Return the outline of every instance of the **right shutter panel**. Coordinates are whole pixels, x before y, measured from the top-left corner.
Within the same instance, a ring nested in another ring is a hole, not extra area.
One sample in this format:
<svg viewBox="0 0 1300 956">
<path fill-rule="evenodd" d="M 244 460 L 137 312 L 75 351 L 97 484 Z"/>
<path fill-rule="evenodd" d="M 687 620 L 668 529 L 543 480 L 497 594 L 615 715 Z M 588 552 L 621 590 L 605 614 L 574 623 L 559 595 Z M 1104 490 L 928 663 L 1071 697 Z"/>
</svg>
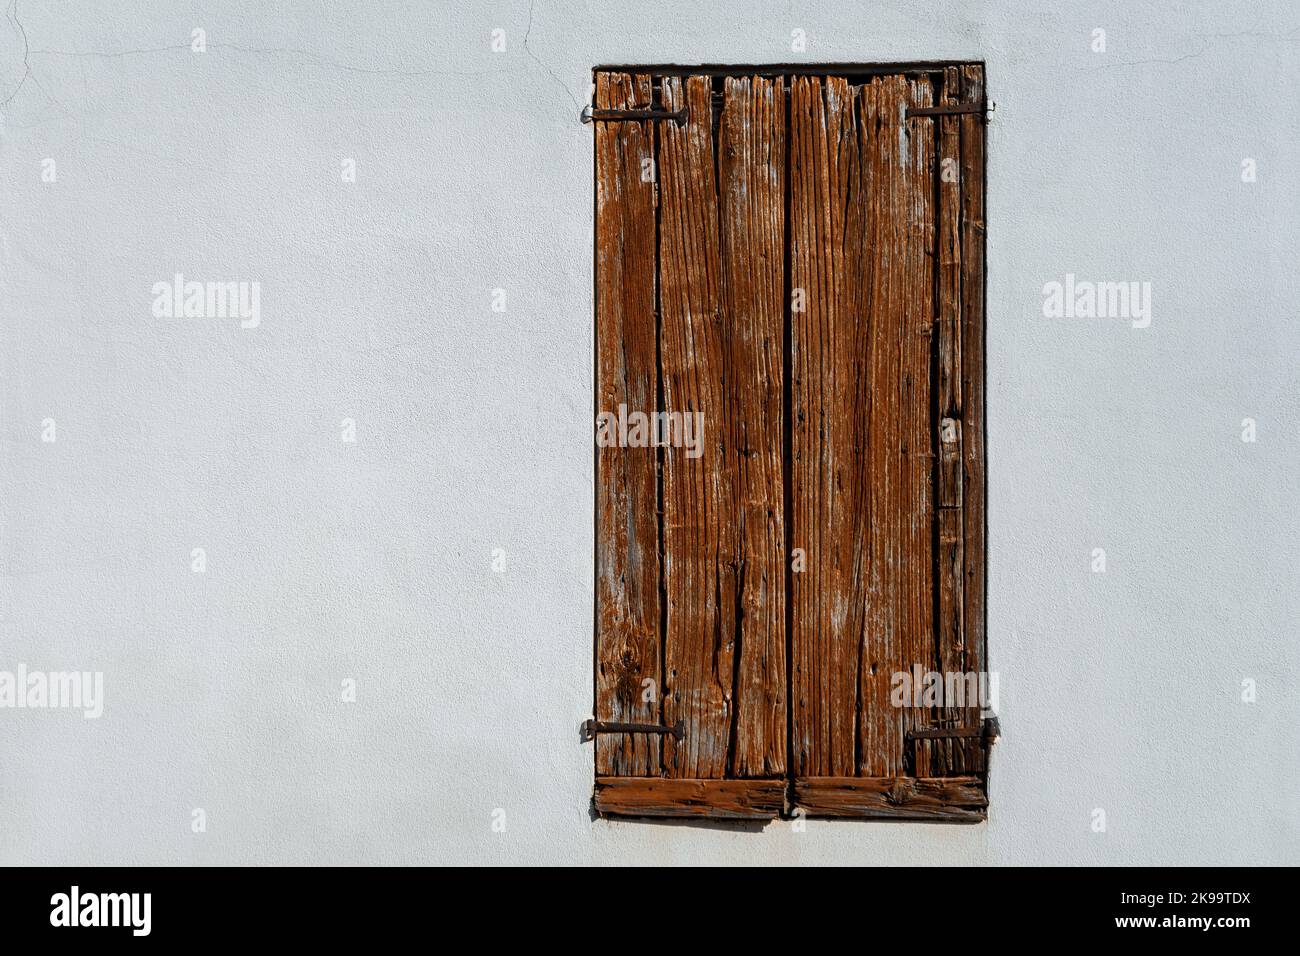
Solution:
<svg viewBox="0 0 1300 956">
<path fill-rule="evenodd" d="M 793 575 L 792 755 L 795 804 L 811 815 L 961 820 L 983 820 L 986 803 L 978 709 L 894 705 L 895 676 L 983 670 L 982 262 L 982 115 L 907 116 L 907 110 L 983 101 L 981 69 L 879 77 L 855 87 L 838 78 L 797 78 L 792 81 L 791 129 L 792 441 L 792 511 L 794 547 L 805 549 L 807 570 Z"/>
</svg>

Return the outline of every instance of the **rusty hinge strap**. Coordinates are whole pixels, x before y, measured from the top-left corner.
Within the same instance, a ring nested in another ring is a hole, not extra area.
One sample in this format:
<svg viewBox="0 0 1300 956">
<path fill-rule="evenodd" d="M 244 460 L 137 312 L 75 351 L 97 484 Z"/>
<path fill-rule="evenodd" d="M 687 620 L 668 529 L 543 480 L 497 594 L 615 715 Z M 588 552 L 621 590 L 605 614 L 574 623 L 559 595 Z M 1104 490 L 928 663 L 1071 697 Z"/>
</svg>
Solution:
<svg viewBox="0 0 1300 956">
<path fill-rule="evenodd" d="M 917 730 L 908 731 L 906 735 L 907 740 L 926 739 L 971 738 L 984 738 L 995 741 L 1000 735 L 1000 727 L 996 717 L 985 719 L 979 727 L 950 729 L 944 728 Z"/>
<path fill-rule="evenodd" d="M 960 104 L 945 106 L 908 108 L 906 112 L 906 118 L 935 116 L 986 113 L 987 107 L 982 104 Z"/>
<path fill-rule="evenodd" d="M 597 109 L 588 105 L 582 110 L 581 119 L 583 123 L 590 123 L 594 121 L 616 122 L 631 121 L 674 121 L 679 126 L 684 125 L 689 114 L 686 107 L 673 111 L 649 108 L 642 109 L 636 108 L 625 110 Z"/>
<path fill-rule="evenodd" d="M 639 733 L 671 735 L 678 741 L 684 740 L 685 734 L 685 728 L 684 721 L 680 720 L 671 727 L 654 724 L 609 722 L 590 719 L 583 723 L 583 740 L 593 740 L 597 734 L 628 733 Z"/>
</svg>

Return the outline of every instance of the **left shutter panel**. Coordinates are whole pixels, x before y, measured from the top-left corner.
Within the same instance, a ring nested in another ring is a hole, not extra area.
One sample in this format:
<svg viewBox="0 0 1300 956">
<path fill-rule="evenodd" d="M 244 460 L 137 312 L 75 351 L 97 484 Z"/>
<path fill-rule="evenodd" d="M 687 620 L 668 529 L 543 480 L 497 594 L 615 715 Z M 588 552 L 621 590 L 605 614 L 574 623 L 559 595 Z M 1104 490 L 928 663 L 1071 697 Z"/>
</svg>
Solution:
<svg viewBox="0 0 1300 956">
<path fill-rule="evenodd" d="M 683 726 L 684 738 L 633 732 L 599 736 L 595 808 L 605 814 L 760 819 L 779 815 L 785 802 L 786 698 L 781 452 L 784 108 L 779 80 L 734 80 L 717 90 L 717 125 L 711 77 L 664 77 L 658 111 L 687 110 L 686 122 L 597 119 L 597 266 L 598 412 L 614 412 L 625 394 L 629 412 L 665 413 L 665 447 L 603 447 L 598 454 L 597 719 Z M 658 671 L 653 673 L 626 623 L 634 614 L 627 580 L 645 581 L 649 555 L 631 544 L 646 541 L 647 526 L 658 527 Z M 614 75 L 597 76 L 597 108 L 648 107 L 652 90 L 640 77 L 628 78 L 635 95 L 612 99 Z M 653 220 L 643 229 L 615 191 L 651 189 Z M 657 498 L 628 493 L 618 479 L 657 465 Z M 632 273 L 642 287 L 647 277 L 630 256 L 644 255 L 653 300 L 649 310 L 619 291 Z M 617 387 L 621 377 L 641 381 L 646 368 L 657 388 L 642 405 Z M 640 680 L 657 673 L 658 710 L 640 703 Z M 637 142 L 654 150 L 641 156 L 623 139 L 631 126 L 640 129 Z M 606 752 L 635 758 L 622 764 L 603 761 Z M 637 760 L 644 746 L 650 768 Z"/>
</svg>

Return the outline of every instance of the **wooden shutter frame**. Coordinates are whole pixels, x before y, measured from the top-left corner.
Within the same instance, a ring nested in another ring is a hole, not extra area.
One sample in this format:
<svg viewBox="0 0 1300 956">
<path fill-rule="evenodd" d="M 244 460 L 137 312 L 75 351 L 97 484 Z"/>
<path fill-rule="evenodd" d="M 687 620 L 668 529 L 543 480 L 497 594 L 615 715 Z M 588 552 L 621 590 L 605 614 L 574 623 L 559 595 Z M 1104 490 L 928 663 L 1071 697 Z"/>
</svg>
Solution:
<svg viewBox="0 0 1300 956">
<path fill-rule="evenodd" d="M 941 669 L 986 671 L 985 589 L 984 352 L 984 86 L 982 63 L 939 68 L 871 67 L 861 75 L 924 74 L 932 83 L 938 107 L 918 99 L 903 122 L 930 125 L 936 201 L 931 212 L 937 256 L 934 317 L 937 359 L 930 378 L 937 391 L 938 423 L 934 436 L 934 567 L 936 652 Z M 714 762 L 691 765 L 713 772 L 713 776 L 664 776 L 664 754 L 675 746 L 671 738 L 625 734 L 597 740 L 596 811 L 608 815 L 765 819 L 797 812 L 811 816 L 973 822 L 986 818 L 989 737 L 977 715 L 943 712 L 938 725 L 961 732 L 950 740 L 925 735 L 935 727 L 906 716 L 909 727 L 900 741 L 910 771 L 877 776 L 839 775 L 799 776 L 787 750 L 780 775 L 745 778 Z M 604 111 L 649 107 L 688 116 L 679 134 L 652 120 L 596 120 L 597 221 L 595 243 L 596 288 L 597 413 L 617 406 L 612 361 L 615 355 L 602 324 L 617 309 L 626 333 L 644 309 L 627 310 L 626 276 L 636 270 L 633 230 L 621 230 L 616 244 L 602 230 L 602 170 L 615 173 L 620 149 L 625 158 L 652 142 L 657 203 L 664 203 L 663 143 L 687 143 L 692 123 L 709 133 L 710 158 L 722 143 L 704 123 L 711 114 L 709 92 L 720 74 L 709 71 L 627 68 L 596 71 L 596 109 Z M 597 449 L 596 718 L 671 724 L 669 709 L 619 705 L 611 689 L 648 671 L 643 662 L 652 658 L 646 627 L 630 640 L 625 623 L 647 609 L 611 603 L 612 591 L 601 583 L 625 553 L 600 540 L 604 468 L 623 468 L 645 450 Z M 655 208 L 653 259 L 648 263 L 654 292 L 653 321 L 657 347 L 663 338 L 662 268 L 663 206 Z M 783 135 L 790 144 L 789 97 L 797 79 L 811 75 L 835 77 L 854 71 L 765 68 L 726 70 L 729 77 L 778 74 L 788 107 Z M 638 650 L 635 667 L 603 668 L 601 641 L 621 632 L 625 643 Z M 662 693 L 665 662 L 663 612 L 647 595 L 645 604 L 660 614 L 659 661 L 651 669 Z M 720 315 L 729 287 L 720 273 L 703 279 Z M 956 160 L 961 189 L 943 190 L 938 175 L 943 160 Z M 633 198 L 639 169 L 620 171 Z M 792 223 L 786 213 L 783 242 L 789 256 Z M 788 198 L 791 167 L 779 171 Z M 610 274 L 617 274 L 621 295 L 606 285 Z M 654 409 L 663 409 L 664 387 L 660 382 Z M 783 315 L 790 328 L 789 295 L 786 288 Z M 654 566 L 662 574 L 662 542 Z M 786 709 L 795 705 L 787 682 Z M 661 581 L 657 594 L 661 603 L 667 597 Z M 661 496 L 654 504 L 657 517 L 664 505 Z M 788 286 L 791 266 L 783 265 Z"/>
</svg>

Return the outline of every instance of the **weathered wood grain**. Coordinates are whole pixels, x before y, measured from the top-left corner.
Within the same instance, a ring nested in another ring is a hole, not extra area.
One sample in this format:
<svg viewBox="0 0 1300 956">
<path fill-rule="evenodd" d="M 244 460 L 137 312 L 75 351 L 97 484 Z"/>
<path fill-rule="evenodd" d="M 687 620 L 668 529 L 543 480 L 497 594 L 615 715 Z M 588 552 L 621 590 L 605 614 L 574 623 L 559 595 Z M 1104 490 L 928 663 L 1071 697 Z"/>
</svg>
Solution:
<svg viewBox="0 0 1300 956">
<path fill-rule="evenodd" d="M 961 244 L 962 248 L 962 309 L 961 313 L 964 483 L 963 488 L 964 562 L 965 574 L 963 593 L 966 659 L 969 669 L 983 673 L 987 669 L 985 600 L 986 576 L 985 360 L 985 204 L 984 187 L 985 127 L 982 113 L 962 116 L 960 136 L 962 194 Z M 962 101 L 984 105 L 985 99 L 983 66 L 969 65 L 961 68 Z"/>
<path fill-rule="evenodd" d="M 960 144 L 961 115 L 949 115 L 915 122 L 917 130 L 928 124 L 938 126 L 940 151 L 938 229 L 938 364 L 937 375 L 938 409 L 940 417 L 957 417 L 962 407 L 962 357 L 960 331 L 962 290 L 961 277 L 961 242 L 960 215 L 962 191 Z M 961 103 L 960 73 L 958 67 L 947 67 L 943 74 L 940 106 L 957 106 Z"/>
<path fill-rule="evenodd" d="M 904 121 L 898 145 L 901 169 L 896 190 L 889 195 L 894 203 L 895 245 L 887 253 L 889 265 L 900 270 L 903 333 L 900 410 L 903 442 L 901 459 L 901 491 L 902 537 L 901 541 L 902 643 L 905 669 L 919 664 L 923 671 L 935 668 L 934 603 L 934 483 L 936 426 L 931 413 L 931 352 L 935 309 L 934 290 L 935 211 L 934 207 L 935 147 L 933 120 Z M 934 90 L 928 77 L 904 78 L 906 107 L 932 107 Z M 919 708 L 904 708 L 903 731 L 930 725 L 933 717 Z"/>
<path fill-rule="evenodd" d="M 598 447 L 596 467 L 596 718 L 619 722 L 658 722 L 660 673 L 660 574 L 656 451 L 652 448 Z M 641 178 L 643 160 L 654 158 L 654 133 L 650 122 L 595 123 L 596 203 L 596 411 L 617 413 L 621 403 L 631 411 L 653 413 L 656 409 L 657 375 L 655 316 L 655 228 L 654 183 Z M 660 771 L 660 739 L 632 734 L 600 737 L 595 744 L 597 773 L 641 776 Z M 596 106 L 619 110 L 650 102 L 650 76 L 602 73 L 596 77 Z M 642 682 L 652 680 L 656 692 L 647 696 Z"/>
<path fill-rule="evenodd" d="M 869 235 L 861 271 L 870 290 L 864 319 L 869 340 L 870 409 L 867 433 L 869 537 L 866 628 L 861 636 L 859 751 L 856 772 L 867 777 L 899 776 L 907 771 L 906 731 L 929 723 L 929 716 L 891 701 L 892 677 L 919 664 L 924 671 L 934 668 L 932 539 L 935 519 L 932 488 L 935 448 L 931 411 L 931 343 L 933 312 L 934 152 L 932 120 L 906 120 L 906 108 L 932 106 L 933 93 L 927 79 L 892 76 L 874 79 L 859 90 L 862 148 L 866 173 Z"/>
<path fill-rule="evenodd" d="M 602 737 L 597 747 L 597 809 L 634 815 L 769 817 L 781 811 L 784 772 L 810 814 L 971 821 L 985 817 L 980 742 L 936 736 L 908 741 L 913 729 L 976 726 L 978 709 L 895 707 L 892 678 L 903 671 L 978 672 L 985 667 L 984 284 L 983 115 L 906 117 L 907 108 L 984 103 L 982 66 L 873 78 L 856 86 L 839 77 L 664 77 L 659 106 L 690 109 L 688 123 L 597 122 L 597 409 L 704 414 L 703 457 L 682 446 L 601 449 L 597 454 L 597 718 L 613 721 L 686 724 L 684 741 L 635 734 Z M 651 77 L 602 72 L 596 80 L 596 106 L 622 110 L 653 102 Z M 802 554 L 802 571 L 791 572 L 787 541 Z M 658 702 L 641 698 L 647 677 L 661 694 Z"/>
<path fill-rule="evenodd" d="M 770 819 L 782 813 L 786 782 L 780 779 L 764 780 L 741 780 L 609 777 L 597 776 L 593 803 L 598 813 L 615 816 L 744 819 Z"/>
<path fill-rule="evenodd" d="M 939 615 L 936 627 L 938 643 L 939 671 L 945 675 L 966 673 L 964 613 L 961 590 L 964 572 L 963 548 L 964 534 L 961 508 L 939 508 L 937 580 Z M 958 742 L 942 739 L 917 748 L 916 770 L 935 777 L 966 770 L 965 748 Z M 940 710 L 939 723 L 945 727 L 966 727 L 978 724 L 979 711 L 957 706 L 949 700 Z"/>
<path fill-rule="evenodd" d="M 838 775 L 854 773 L 858 712 L 858 673 L 861 640 L 863 549 L 865 526 L 864 469 L 860 411 L 865 392 L 865 340 L 860 329 L 859 280 L 854 253 L 860 246 L 859 162 L 855 111 L 850 86 L 842 77 L 792 77 L 790 99 L 790 240 L 792 419 L 791 460 L 793 544 L 805 557 L 805 569 L 792 571 L 792 648 L 793 766 L 799 775 Z"/>
<path fill-rule="evenodd" d="M 899 466 L 903 454 L 901 373 L 903 361 L 904 317 L 900 300 L 899 262 L 890 262 L 900 240 L 891 217 L 899 214 L 891 198 L 900 188 L 907 84 L 902 77 L 875 79 L 858 90 L 862 163 L 863 203 L 867 211 L 865 253 L 858 269 L 867 292 L 862 320 L 868 345 L 869 398 L 866 443 L 869 523 L 866 627 L 861 636 L 862 663 L 859 672 L 860 719 L 857 773 L 871 777 L 904 773 L 904 713 L 892 702 L 892 675 L 907 668 L 902 617 L 902 517 L 903 487 Z"/>
<path fill-rule="evenodd" d="M 898 76 L 874 79 L 854 92 L 839 78 L 793 78 L 791 101 L 791 285 L 805 291 L 806 311 L 792 310 L 793 437 L 791 465 L 795 545 L 807 550 L 807 572 L 793 575 L 793 764 L 797 774 L 813 776 L 894 775 L 906 772 L 905 731 L 929 723 L 928 716 L 892 706 L 891 677 L 919 663 L 927 671 L 934 667 L 933 563 L 935 438 L 931 414 L 931 339 L 934 308 L 934 141 L 931 121 L 907 122 L 906 108 L 933 104 L 929 79 Z"/>
<path fill-rule="evenodd" d="M 939 450 L 939 460 L 937 480 L 938 490 L 938 505 L 942 508 L 960 508 L 962 504 L 963 472 L 963 464 L 961 452 L 962 444 L 962 424 L 959 418 L 945 417 L 940 420 L 937 446 Z M 959 324 L 954 324 L 953 329 L 959 333 L 960 329 Z"/>
<path fill-rule="evenodd" d="M 939 670 L 944 674 L 965 672 L 967 667 L 965 643 L 963 586 L 965 574 L 963 555 L 964 532 L 962 486 L 962 416 L 963 407 L 961 333 L 962 323 L 962 269 L 961 214 L 963 185 L 961 172 L 960 133 L 961 116 L 937 116 L 939 159 L 937 357 L 937 406 L 940 417 L 938 486 L 939 520 L 937 575 L 938 598 L 937 647 Z M 962 743 L 944 739 L 918 746 L 915 772 L 940 775 L 962 772 L 966 765 Z M 942 74 L 940 104 L 954 107 L 962 102 L 959 68 L 947 67 Z M 948 701 L 934 716 L 942 727 L 964 727 L 968 718 L 978 721 L 978 711 L 970 714 Z"/>
<path fill-rule="evenodd" d="M 734 496 L 728 459 L 725 384 L 727 353 L 721 312 L 719 219 L 711 117 L 711 80 L 706 76 L 663 79 L 663 105 L 672 111 L 687 106 L 690 118 L 683 128 L 667 122 L 659 128 L 661 197 L 659 226 L 661 331 L 660 356 L 666 410 L 671 413 L 704 414 L 702 455 L 692 459 L 681 445 L 664 448 L 664 580 L 667 617 L 664 650 L 664 719 L 668 725 L 683 719 L 689 731 L 684 742 L 664 741 L 664 766 L 668 777 L 721 778 L 726 774 L 733 700 L 737 576 Z"/>
<path fill-rule="evenodd" d="M 804 778 L 794 781 L 793 805 L 812 817 L 847 817 L 973 823 L 985 820 L 988 802 L 983 781 L 975 775 L 943 778 L 885 777 L 858 777 Z"/>
<path fill-rule="evenodd" d="M 781 776 L 786 768 L 785 539 L 783 471 L 783 379 L 785 212 L 785 108 L 781 80 L 733 77 L 726 80 L 718 136 L 723 297 L 722 328 L 726 342 L 724 381 L 727 405 L 713 419 L 728 431 L 728 459 L 734 497 L 730 517 L 736 522 L 734 679 L 727 774 L 733 777 Z"/>
</svg>

